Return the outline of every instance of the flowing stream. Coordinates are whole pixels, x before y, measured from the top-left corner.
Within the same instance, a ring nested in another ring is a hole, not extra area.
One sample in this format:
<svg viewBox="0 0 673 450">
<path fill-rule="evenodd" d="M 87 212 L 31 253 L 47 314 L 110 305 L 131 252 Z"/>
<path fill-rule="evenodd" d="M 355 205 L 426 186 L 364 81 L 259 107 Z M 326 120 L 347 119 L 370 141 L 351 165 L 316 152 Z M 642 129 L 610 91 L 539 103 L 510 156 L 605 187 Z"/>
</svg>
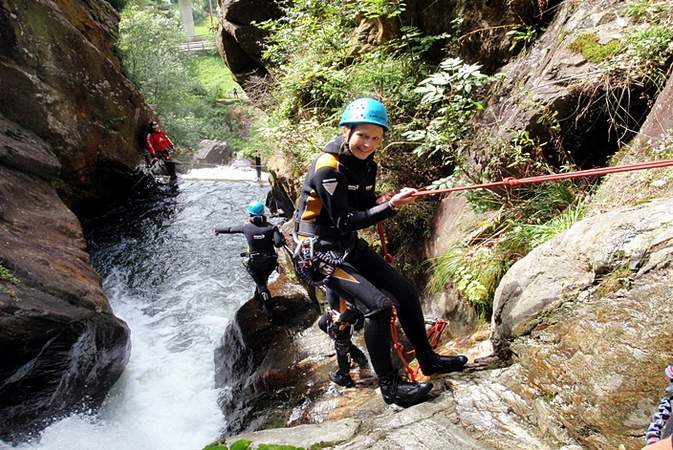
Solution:
<svg viewBox="0 0 673 450">
<path fill-rule="evenodd" d="M 238 307 L 249 298 L 253 288 L 241 263 L 240 252 L 245 250 L 243 235 L 214 235 L 213 227 L 239 224 L 245 217 L 243 206 L 253 200 L 265 198 L 268 187 L 249 182 L 225 182 L 182 179 L 177 190 L 164 186 L 159 194 L 131 200 L 90 224 L 87 233 L 93 265 L 102 278 L 104 289 L 116 315 L 126 321 L 131 331 L 132 348 L 130 362 L 98 412 L 74 414 L 49 426 L 36 441 L 17 447 L 23 450 L 199 450 L 218 436 L 226 421 L 217 404 L 218 391 L 214 387 L 213 352 Z"/>
</svg>

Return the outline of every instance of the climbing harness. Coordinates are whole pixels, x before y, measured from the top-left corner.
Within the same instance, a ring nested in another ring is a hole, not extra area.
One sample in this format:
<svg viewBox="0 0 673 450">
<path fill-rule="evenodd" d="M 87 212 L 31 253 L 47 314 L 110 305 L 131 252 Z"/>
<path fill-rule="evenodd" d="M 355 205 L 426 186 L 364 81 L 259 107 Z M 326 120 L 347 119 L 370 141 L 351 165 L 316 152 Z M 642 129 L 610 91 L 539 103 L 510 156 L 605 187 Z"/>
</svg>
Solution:
<svg viewBox="0 0 673 450">
<path fill-rule="evenodd" d="M 292 257 L 298 276 L 309 285 L 314 287 L 323 286 L 329 277 L 333 274 L 337 266 L 342 265 L 348 254 L 347 250 L 341 257 L 334 251 L 321 251 L 316 249 L 315 245 L 318 240 L 317 237 L 307 237 L 300 239 L 295 232 L 292 236 L 296 246 Z"/>
<path fill-rule="evenodd" d="M 504 178 L 500 181 L 473 185 L 461 186 L 443 189 L 429 190 L 420 190 L 412 194 L 413 197 L 420 197 L 436 195 L 440 195 L 467 190 L 484 189 L 492 189 L 506 187 L 513 188 L 527 185 L 536 184 L 548 181 L 555 181 L 588 177 L 596 177 L 614 173 L 618 173 L 641 170 L 661 168 L 673 166 L 673 159 L 668 159 L 611 167 L 606 167 L 569 172 L 521 178 L 509 177 Z"/>
</svg>

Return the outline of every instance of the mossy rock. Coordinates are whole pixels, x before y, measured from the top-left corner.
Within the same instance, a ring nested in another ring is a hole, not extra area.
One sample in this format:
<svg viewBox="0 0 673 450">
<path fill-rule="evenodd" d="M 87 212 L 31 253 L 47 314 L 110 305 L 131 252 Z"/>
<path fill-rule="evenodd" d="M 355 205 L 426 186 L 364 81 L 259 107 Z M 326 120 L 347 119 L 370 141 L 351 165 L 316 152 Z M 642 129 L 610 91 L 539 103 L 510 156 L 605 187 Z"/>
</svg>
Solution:
<svg viewBox="0 0 673 450">
<path fill-rule="evenodd" d="M 581 54 L 588 61 L 594 63 L 598 63 L 603 61 L 618 53 L 621 49 L 622 45 L 620 41 L 615 39 L 611 40 L 605 44 L 600 44 L 598 36 L 591 32 L 581 33 L 568 47 L 571 51 Z"/>
</svg>

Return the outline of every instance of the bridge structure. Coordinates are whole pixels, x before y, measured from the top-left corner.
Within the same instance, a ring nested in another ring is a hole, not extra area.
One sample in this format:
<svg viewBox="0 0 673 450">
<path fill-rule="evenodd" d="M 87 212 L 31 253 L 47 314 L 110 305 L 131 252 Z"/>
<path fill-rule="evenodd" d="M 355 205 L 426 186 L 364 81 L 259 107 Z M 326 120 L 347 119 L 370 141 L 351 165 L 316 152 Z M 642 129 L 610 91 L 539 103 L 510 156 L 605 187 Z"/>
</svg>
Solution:
<svg viewBox="0 0 673 450">
<path fill-rule="evenodd" d="M 181 44 L 180 46 L 183 51 L 190 53 L 201 54 L 210 52 L 216 49 L 215 43 L 213 39 L 213 35 L 194 35 L 191 39 Z"/>
</svg>

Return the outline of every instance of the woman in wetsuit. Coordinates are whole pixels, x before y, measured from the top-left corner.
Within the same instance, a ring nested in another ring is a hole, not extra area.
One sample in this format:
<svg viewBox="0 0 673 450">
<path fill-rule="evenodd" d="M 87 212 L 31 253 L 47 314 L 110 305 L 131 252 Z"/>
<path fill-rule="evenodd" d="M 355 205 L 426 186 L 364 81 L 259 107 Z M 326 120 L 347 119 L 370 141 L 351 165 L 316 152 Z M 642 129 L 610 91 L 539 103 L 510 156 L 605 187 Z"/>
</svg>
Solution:
<svg viewBox="0 0 673 450">
<path fill-rule="evenodd" d="M 440 356 L 433 351 L 427 339 L 423 315 L 416 290 L 405 278 L 357 236 L 356 230 L 368 227 L 395 214 L 396 209 L 414 201 L 414 189 L 406 188 L 392 195 L 383 196 L 377 201 L 375 190 L 377 168 L 373 155 L 388 128 L 388 118 L 384 105 L 372 98 L 359 98 L 345 108 L 340 121 L 341 135 L 326 145 L 322 152 L 311 164 L 303 186 L 296 217 L 296 234 L 302 246 L 310 241 L 311 251 L 299 252 L 298 267 L 307 262 L 301 260 L 301 255 L 331 255 L 314 269 L 326 276 L 320 281 L 344 298 L 365 316 L 365 341 L 372 365 L 378 377 L 384 401 L 406 407 L 425 401 L 432 387 L 432 383 L 411 383 L 400 379 L 392 363 L 390 321 L 393 303 L 387 292 L 395 298 L 399 320 L 406 335 L 413 346 L 423 373 L 427 375 L 462 370 L 468 359 L 464 356 Z"/>
</svg>

